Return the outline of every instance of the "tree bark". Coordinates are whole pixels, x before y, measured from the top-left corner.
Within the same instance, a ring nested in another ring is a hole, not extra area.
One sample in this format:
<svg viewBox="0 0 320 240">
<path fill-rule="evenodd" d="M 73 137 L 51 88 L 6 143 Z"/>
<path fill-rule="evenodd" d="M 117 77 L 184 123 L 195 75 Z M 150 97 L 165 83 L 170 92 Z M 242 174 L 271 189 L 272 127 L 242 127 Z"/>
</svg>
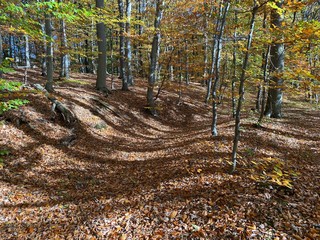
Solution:
<svg viewBox="0 0 320 240">
<path fill-rule="evenodd" d="M 45 87 L 45 88 L 48 92 L 52 92 L 53 90 L 53 44 L 52 25 L 51 17 L 50 15 L 46 13 L 45 16 L 45 23 L 46 43 L 46 75 L 47 81 Z"/>
<path fill-rule="evenodd" d="M 189 55 L 188 42 L 189 41 L 185 40 L 185 81 L 186 85 L 189 85 L 190 84 L 189 63 Z"/>
<path fill-rule="evenodd" d="M 227 1 L 225 8 L 224 6 L 224 12 L 221 20 L 220 23 L 219 35 L 217 36 L 216 45 L 217 49 L 216 50 L 216 54 L 214 66 L 214 73 L 215 73 L 214 77 L 214 81 L 212 89 L 212 109 L 213 113 L 211 130 L 212 136 L 216 136 L 218 135 L 217 126 L 217 109 L 218 99 L 217 94 L 218 86 L 220 79 L 220 74 L 219 76 L 220 70 L 221 53 L 222 49 L 222 38 L 226 21 L 226 16 L 228 12 L 230 5 L 229 1 L 228 3 Z"/>
<path fill-rule="evenodd" d="M 134 83 L 132 72 L 132 58 L 131 39 L 131 22 L 130 24 L 131 18 L 131 13 L 132 7 L 131 0 L 126 0 L 126 16 L 127 14 L 126 31 L 127 36 L 126 39 L 126 53 L 127 67 L 126 74 L 127 72 L 127 77 L 128 85 L 133 85 Z"/>
<path fill-rule="evenodd" d="M 26 68 L 30 68 L 31 67 L 30 56 L 29 38 L 29 36 L 27 35 L 24 36 L 25 40 L 25 64 Z"/>
<path fill-rule="evenodd" d="M 45 24 L 41 24 L 42 32 L 44 33 L 43 40 L 44 42 L 42 48 L 43 54 L 42 52 L 43 56 L 41 58 L 41 74 L 42 76 L 46 76 L 47 75 L 47 71 L 46 56 L 47 43 L 46 42 Z"/>
<path fill-rule="evenodd" d="M 107 57 L 106 52 L 106 28 L 104 23 L 103 22 L 99 22 L 98 24 L 97 22 L 97 35 L 98 55 L 98 64 L 97 75 L 96 86 L 97 90 L 101 91 L 108 92 L 108 90 L 106 86 L 106 69 L 107 65 L 106 60 Z M 99 8 L 103 9 L 104 7 L 104 0 L 96 0 L 96 7 Z"/>
<path fill-rule="evenodd" d="M 238 27 L 235 27 L 234 34 L 233 47 L 233 60 L 232 58 L 233 66 L 233 71 L 231 85 L 231 90 L 232 98 L 231 96 L 232 108 L 232 117 L 235 118 L 236 114 L 236 101 L 235 92 L 237 77 L 237 73 L 236 75 L 237 69 L 237 39 L 236 41 L 237 35 L 237 28 Z M 236 9 L 235 12 L 235 26 L 238 26 L 237 25 L 238 21 L 238 14 Z"/>
<path fill-rule="evenodd" d="M 124 15 L 124 5 L 123 0 L 118 0 L 119 16 L 120 21 L 119 23 L 120 27 L 119 38 L 119 45 L 120 65 L 120 77 L 122 80 L 122 90 L 128 90 L 128 80 L 126 70 L 126 59 L 125 38 L 124 34 L 125 30 Z"/>
<path fill-rule="evenodd" d="M 256 14 L 258 10 L 258 7 L 257 7 L 254 2 L 250 24 L 250 31 L 249 31 L 247 43 L 245 56 L 243 60 L 241 75 L 240 80 L 239 92 L 239 96 L 236 114 L 235 121 L 235 131 L 233 143 L 232 156 L 232 172 L 234 172 L 236 168 L 237 160 L 237 154 L 238 144 L 240 136 L 240 122 L 241 118 L 240 118 L 242 103 L 244 98 L 245 88 L 244 90 L 244 85 L 246 77 L 246 71 L 250 54 L 251 45 L 252 41 Z"/>
<path fill-rule="evenodd" d="M 274 40 L 271 46 L 270 53 L 271 56 L 270 71 L 272 75 L 271 78 L 268 96 L 268 102 L 267 107 L 265 113 L 266 116 L 274 118 L 282 118 L 282 113 L 281 111 L 283 94 L 282 90 L 283 80 L 281 75 L 284 69 L 284 43 L 282 43 L 282 38 Z M 271 16 L 271 27 L 278 30 L 282 29 L 283 15 L 278 13 L 277 9 L 272 9 Z M 276 3 L 279 8 L 282 8 L 283 4 L 283 0 Z"/>
<path fill-rule="evenodd" d="M 267 72 L 269 64 L 268 63 L 270 51 L 270 45 L 269 45 L 266 52 L 263 65 L 263 75 L 264 81 L 263 81 L 261 101 L 261 109 L 260 116 L 258 121 L 258 125 L 261 125 L 262 120 L 264 115 L 266 94 L 268 85 L 269 85 L 268 73 Z"/>
<path fill-rule="evenodd" d="M 71 124 L 75 123 L 76 119 L 77 119 L 74 113 L 68 108 L 59 101 L 54 97 L 50 95 L 48 91 L 39 84 L 33 84 L 34 88 L 43 92 L 44 92 L 45 95 L 52 103 L 53 104 L 52 109 L 53 113 L 57 108 L 60 113 L 65 121 L 69 124 Z"/>
<path fill-rule="evenodd" d="M 69 77 L 69 71 L 70 61 L 69 56 L 66 51 L 67 51 L 67 42 L 66 25 L 64 19 L 60 20 L 61 42 L 61 50 L 60 67 L 60 78 L 63 78 L 68 79 Z"/>
<path fill-rule="evenodd" d="M 153 92 L 156 80 L 157 69 L 158 65 L 158 60 L 160 53 L 160 45 L 161 35 L 159 27 L 160 27 L 163 12 L 164 0 L 157 0 L 156 3 L 156 14 L 154 24 L 155 32 L 153 38 L 152 47 L 150 55 L 151 59 L 150 60 L 150 65 L 148 83 L 147 94 L 147 98 L 148 110 L 149 108 L 151 114 L 155 116 L 157 115 L 157 113 L 155 107 L 154 94 Z"/>
<path fill-rule="evenodd" d="M 15 42 L 15 37 L 11 35 L 9 37 L 9 44 L 10 54 L 10 58 L 12 58 L 15 63 L 16 56 L 15 55 L 15 47 L 16 49 Z"/>
<path fill-rule="evenodd" d="M 260 112 L 260 110 L 263 112 L 265 110 L 262 110 L 261 109 L 262 107 L 262 101 L 265 101 L 265 99 L 262 99 L 264 94 L 264 98 L 265 96 L 265 91 L 266 89 L 264 80 L 263 80 L 259 82 L 258 90 L 257 94 L 256 103 L 255 109 L 259 112 Z M 264 11 L 262 26 L 265 32 L 266 31 L 267 23 L 267 11 L 265 6 Z M 261 67 L 263 72 L 264 72 L 265 65 L 267 64 L 265 60 L 266 58 L 266 53 L 264 50 L 262 53 L 262 63 Z M 269 45 L 268 47 L 268 52 L 269 50 Z M 265 76 L 264 74 L 264 78 L 265 80 Z M 263 109 L 265 107 L 264 105 Z M 269 56 L 269 51 L 268 54 Z"/>
<path fill-rule="evenodd" d="M 143 54 L 141 48 L 142 48 L 142 44 L 140 42 L 136 50 L 136 55 L 137 63 L 136 65 L 137 71 L 141 77 L 145 77 L 146 74 L 145 73 L 143 61 Z M 139 21 L 143 21 L 144 16 L 146 9 L 146 0 L 138 0 L 138 5 L 137 3 L 138 11 L 137 9 L 138 15 L 138 19 Z M 144 26 L 141 24 L 139 24 L 138 29 L 138 33 L 140 37 L 144 32 Z"/>
<path fill-rule="evenodd" d="M 217 35 L 219 31 L 221 19 L 222 17 L 222 2 L 220 1 L 218 13 L 218 17 L 217 17 L 215 30 L 213 36 L 213 40 L 211 53 L 212 61 L 210 73 L 210 76 L 207 82 L 207 88 L 205 100 L 205 103 L 208 103 L 210 98 L 212 88 L 212 84 L 213 78 L 215 74 L 215 67 L 217 47 L 218 43 L 218 39 Z"/>
</svg>

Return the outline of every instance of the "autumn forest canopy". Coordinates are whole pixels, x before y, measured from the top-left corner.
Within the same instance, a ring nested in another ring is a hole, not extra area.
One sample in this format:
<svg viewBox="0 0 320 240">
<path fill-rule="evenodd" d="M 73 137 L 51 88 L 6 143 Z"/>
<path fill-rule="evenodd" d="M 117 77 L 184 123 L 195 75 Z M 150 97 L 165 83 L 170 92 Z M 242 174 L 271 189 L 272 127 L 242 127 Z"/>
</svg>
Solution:
<svg viewBox="0 0 320 240">
<path fill-rule="evenodd" d="M 85 1 L 53 0 L 44 1 L 22 0 L 0 1 L 0 239 L 238 239 L 318 239 L 320 235 L 320 168 L 320 120 L 319 105 L 320 83 L 320 2 L 316 0 L 150 0 Z"/>
</svg>

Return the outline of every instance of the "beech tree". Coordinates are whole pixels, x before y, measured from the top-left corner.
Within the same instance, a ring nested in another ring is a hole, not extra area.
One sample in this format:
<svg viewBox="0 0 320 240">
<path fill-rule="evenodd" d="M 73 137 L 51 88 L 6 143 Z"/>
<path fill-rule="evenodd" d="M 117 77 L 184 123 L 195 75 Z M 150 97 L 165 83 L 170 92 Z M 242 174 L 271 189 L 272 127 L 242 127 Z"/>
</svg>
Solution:
<svg viewBox="0 0 320 240">
<path fill-rule="evenodd" d="M 128 70 L 126 67 L 127 63 L 126 65 L 127 58 L 126 57 L 126 48 L 125 35 L 124 37 L 125 31 L 124 12 L 124 5 L 123 0 L 118 0 L 119 16 L 119 20 L 120 20 L 119 24 L 120 28 L 119 33 L 119 53 L 120 67 L 119 65 L 120 71 L 120 77 L 122 80 L 122 90 L 128 90 L 128 75 L 126 71 Z"/>
<path fill-rule="evenodd" d="M 214 80 L 212 88 L 212 108 L 213 116 L 212 121 L 211 132 L 213 136 L 217 136 L 218 135 L 217 126 L 217 107 L 218 101 L 217 92 L 220 79 L 220 71 L 221 53 L 223 44 L 222 43 L 222 38 L 226 22 L 226 19 L 228 11 L 230 6 L 230 2 L 228 1 L 223 8 L 221 7 L 220 10 L 219 18 L 217 22 L 217 28 L 218 32 L 215 36 L 213 50 L 213 55 L 215 55 L 213 58 L 212 66 L 211 75 L 214 75 Z"/>
<path fill-rule="evenodd" d="M 45 24 L 46 44 L 46 75 L 47 81 L 45 87 L 48 92 L 52 92 L 53 90 L 53 44 L 53 33 L 52 35 L 53 28 L 50 13 L 45 13 Z"/>
<path fill-rule="evenodd" d="M 106 37 L 106 28 L 104 23 L 103 22 L 99 22 L 98 24 L 97 22 L 97 32 L 98 58 L 98 62 L 97 77 L 96 86 L 97 90 L 101 91 L 105 91 L 107 90 L 106 83 L 106 66 L 107 68 L 106 62 L 107 58 L 106 53 L 106 44 L 107 46 Z M 104 0 L 96 0 L 96 6 L 99 10 L 104 8 Z"/>
<path fill-rule="evenodd" d="M 258 7 L 256 1 L 254 1 L 250 23 L 250 28 L 247 39 L 247 44 L 245 54 L 242 65 L 242 69 L 240 79 L 239 92 L 239 96 L 238 100 L 236 113 L 235 118 L 235 130 L 233 143 L 232 156 L 232 172 L 234 172 L 236 168 L 237 158 L 237 154 L 238 144 L 240 136 L 240 117 L 242 105 L 244 98 L 245 88 L 244 84 L 246 79 L 246 71 L 248 66 L 251 47 L 254 29 L 255 24 L 255 20 L 258 9 Z"/>
<path fill-rule="evenodd" d="M 155 32 L 153 37 L 151 53 L 150 54 L 150 65 L 148 81 L 147 95 L 147 99 L 148 107 L 152 115 L 157 115 L 157 112 L 155 106 L 154 93 L 153 93 L 156 80 L 156 76 L 158 69 L 158 60 L 160 52 L 160 43 L 161 37 L 160 26 L 162 18 L 164 2 L 164 0 L 156 0 L 156 13 L 154 23 Z"/>
<path fill-rule="evenodd" d="M 285 52 L 283 40 L 280 33 L 282 28 L 283 14 L 279 12 L 282 8 L 284 0 L 276 1 L 277 8 L 273 8 L 271 12 L 271 28 L 275 29 L 278 34 L 271 45 L 270 53 L 271 57 L 270 69 L 271 73 L 271 78 L 267 104 L 265 114 L 267 116 L 275 118 L 280 118 L 282 115 L 281 110 L 283 98 L 283 90 L 282 92 L 283 84 L 283 80 L 282 75 L 284 68 L 284 56 Z"/>
<path fill-rule="evenodd" d="M 70 58 L 68 52 L 67 54 L 67 50 L 68 44 L 67 46 L 67 41 L 66 24 L 64 19 L 60 19 L 60 44 L 61 48 L 60 67 L 60 78 L 63 78 L 68 79 L 69 77 Z M 57 1 L 61 4 L 61 0 Z"/>
</svg>

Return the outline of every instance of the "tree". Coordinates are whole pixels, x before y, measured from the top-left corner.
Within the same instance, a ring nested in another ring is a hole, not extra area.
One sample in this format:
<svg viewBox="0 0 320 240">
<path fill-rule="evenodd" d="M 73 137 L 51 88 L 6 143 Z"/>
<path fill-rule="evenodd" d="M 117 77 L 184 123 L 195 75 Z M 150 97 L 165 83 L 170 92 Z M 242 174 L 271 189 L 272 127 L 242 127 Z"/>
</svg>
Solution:
<svg viewBox="0 0 320 240">
<path fill-rule="evenodd" d="M 69 54 L 65 51 L 67 51 L 67 41 L 66 24 L 64 19 L 60 19 L 60 39 L 61 43 L 60 44 L 61 50 L 60 69 L 60 78 L 63 78 L 68 79 L 69 77 L 69 69 L 70 63 Z M 61 1 L 62 0 L 57 1 L 60 3 Z"/>
<path fill-rule="evenodd" d="M 160 53 L 160 43 L 161 37 L 160 26 L 163 14 L 163 12 L 164 0 L 157 0 L 156 3 L 156 14 L 154 22 L 155 33 L 154 34 L 152 43 L 152 47 L 150 55 L 150 65 L 148 82 L 147 95 L 147 102 L 149 110 L 152 115 L 156 116 L 157 114 L 155 107 L 154 94 L 153 92 L 156 80 L 156 76 L 158 69 L 158 60 Z"/>
<path fill-rule="evenodd" d="M 120 21 L 119 24 L 120 28 L 119 35 L 120 33 L 119 40 L 119 45 L 120 65 L 120 77 L 122 80 L 122 90 L 128 90 L 128 76 L 126 72 L 126 59 L 125 38 L 124 34 L 125 30 L 124 15 L 124 5 L 123 0 L 118 0 L 119 16 Z"/>
<path fill-rule="evenodd" d="M 131 15 L 132 7 L 131 0 L 126 0 L 126 15 L 127 19 L 126 24 L 126 35 L 127 33 L 126 42 L 126 55 L 127 69 L 126 74 L 127 72 L 127 80 L 129 85 L 133 85 L 134 81 L 133 83 L 132 66 L 132 59 L 131 40 L 131 22 L 130 24 L 131 19 Z"/>
<path fill-rule="evenodd" d="M 98 64 L 97 75 L 96 86 L 97 90 L 102 91 L 108 91 L 108 90 L 106 86 L 106 68 L 107 66 L 106 59 L 107 61 L 106 50 L 107 45 L 106 40 L 106 28 L 104 23 L 102 22 L 98 22 L 96 28 L 97 26 L 97 35 L 98 55 Z M 96 0 L 96 6 L 99 10 L 104 8 L 104 0 Z"/>
<path fill-rule="evenodd" d="M 222 38 L 226 21 L 226 17 L 230 6 L 230 2 L 227 2 L 224 8 L 223 15 L 222 13 L 218 21 L 218 28 L 219 30 L 218 35 L 214 35 L 216 36 L 215 40 L 214 48 L 213 50 L 215 55 L 213 64 L 212 65 L 211 75 L 214 75 L 214 82 L 212 88 L 212 106 L 213 116 L 212 121 L 211 132 L 213 136 L 217 136 L 218 135 L 217 126 L 217 109 L 218 99 L 217 94 L 218 86 L 220 79 L 220 64 L 221 60 L 222 42 Z"/>
<path fill-rule="evenodd" d="M 244 95 L 245 91 L 244 85 L 246 77 L 246 70 L 247 70 L 250 53 L 253 35 L 255 23 L 255 19 L 258 9 L 259 9 L 257 5 L 255 0 L 254 1 L 250 23 L 250 29 L 247 40 L 247 44 L 245 54 L 243 61 L 241 74 L 240 79 L 239 91 L 239 95 L 236 113 L 235 120 L 235 130 L 233 143 L 232 156 L 232 161 L 233 163 L 232 168 L 232 172 L 234 172 L 236 168 L 237 158 L 237 152 L 238 144 L 240 136 L 240 122 L 241 118 L 240 113 L 241 113 L 242 103 L 244 99 Z"/>
<path fill-rule="evenodd" d="M 45 13 L 45 24 L 46 44 L 46 75 L 47 81 L 45 87 L 48 92 L 52 92 L 53 90 L 53 37 L 52 30 L 53 30 L 51 18 L 50 13 Z"/>
<path fill-rule="evenodd" d="M 284 70 L 284 55 L 285 53 L 283 40 L 280 33 L 282 28 L 283 16 L 281 11 L 283 4 L 283 0 L 281 0 L 276 3 L 277 8 L 273 8 L 271 12 L 271 26 L 278 34 L 271 45 L 270 53 L 271 57 L 270 70 L 271 74 L 271 78 L 265 115 L 269 117 L 276 118 L 280 118 L 282 115 L 281 111 L 283 94 L 282 90 L 283 86 L 283 81 L 282 74 Z"/>
</svg>

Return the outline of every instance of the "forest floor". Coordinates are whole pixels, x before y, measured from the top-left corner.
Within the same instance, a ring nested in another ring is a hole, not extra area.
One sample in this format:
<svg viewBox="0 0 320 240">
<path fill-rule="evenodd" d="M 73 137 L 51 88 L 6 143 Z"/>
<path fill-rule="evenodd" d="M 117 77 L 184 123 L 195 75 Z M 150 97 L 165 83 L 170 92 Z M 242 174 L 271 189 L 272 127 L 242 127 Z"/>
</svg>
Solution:
<svg viewBox="0 0 320 240">
<path fill-rule="evenodd" d="M 77 120 L 74 124 L 66 124 L 60 114 L 52 115 L 50 101 L 41 93 L 30 93 L 26 97 L 31 102 L 17 110 L 6 112 L 2 118 L 0 128 L 0 149 L 9 151 L 8 156 L 0 156 L 3 160 L 0 171 L 0 239 L 244 239 L 320 239 L 320 112 L 309 104 L 292 100 L 285 96 L 283 119 L 266 119 L 260 128 L 254 126 L 259 115 L 249 109 L 254 105 L 248 96 L 245 101 L 237 173 L 230 174 L 230 160 L 234 129 L 234 123 L 227 101 L 219 106 L 219 136 L 214 138 L 210 136 L 211 107 L 203 103 L 205 91 L 198 83 L 182 88 L 182 97 L 178 104 L 178 91 L 175 86 L 166 85 L 158 98 L 159 117 L 152 117 L 145 111 L 146 97 L 146 82 L 138 79 L 135 86 L 128 92 L 121 91 L 118 78 L 115 84 L 116 89 L 107 97 L 94 91 L 94 76 L 87 74 L 77 74 L 71 80 L 57 82 L 54 95 L 75 113 Z M 36 70 L 32 70 L 28 80 L 33 83 L 44 83 L 43 79 Z M 4 76 L 8 79 L 21 80 L 22 74 L 18 72 Z"/>
</svg>

